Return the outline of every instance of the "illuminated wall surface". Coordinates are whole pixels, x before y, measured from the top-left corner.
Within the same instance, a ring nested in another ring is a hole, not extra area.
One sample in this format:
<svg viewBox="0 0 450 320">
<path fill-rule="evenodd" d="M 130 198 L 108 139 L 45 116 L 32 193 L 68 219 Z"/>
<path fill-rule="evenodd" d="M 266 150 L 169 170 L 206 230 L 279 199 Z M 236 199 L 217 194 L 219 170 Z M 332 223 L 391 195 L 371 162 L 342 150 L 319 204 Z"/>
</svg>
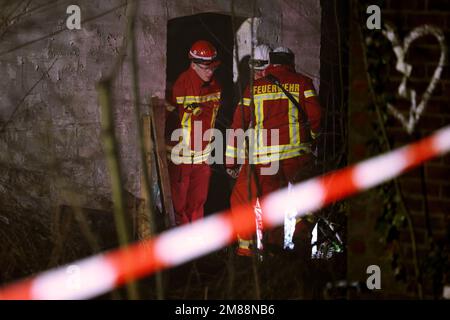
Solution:
<svg viewBox="0 0 450 320">
<path fill-rule="evenodd" d="M 142 205 L 142 173 L 133 100 L 133 77 L 130 48 L 122 49 L 130 35 L 127 31 L 127 5 L 120 1 L 79 1 L 74 8 L 69 0 L 24 2 L 2 1 L 0 11 L 0 187 L 0 284 L 4 283 L 117 246 L 110 178 L 101 138 L 101 112 L 97 87 L 99 80 L 112 76 L 113 106 L 127 217 L 131 238 L 138 239 L 138 213 Z M 251 42 L 250 18 L 255 17 L 254 41 L 288 47 L 296 54 L 296 70 L 312 78 L 324 110 L 316 173 L 328 172 L 416 140 L 450 123 L 450 76 L 447 49 L 450 37 L 450 2 L 434 0 L 333 2 L 321 0 L 234 1 L 234 9 L 229 1 L 152 1 L 138 1 L 134 32 L 136 42 L 141 115 L 148 115 L 150 96 L 165 98 L 178 74 L 188 66 L 187 52 L 192 42 L 200 38 L 209 40 L 217 46 L 222 63 L 217 75 L 224 85 L 224 102 L 217 126 L 223 130 L 230 121 L 238 95 L 238 85 L 232 81 L 237 66 L 232 56 L 235 31 L 239 34 L 238 44 L 245 53 Z M 355 299 L 438 298 L 442 296 L 443 285 L 450 282 L 449 260 L 450 161 L 447 155 L 432 161 L 391 183 L 325 209 L 320 213 L 337 225 L 344 243 L 343 252 L 335 252 L 330 259 L 311 259 L 310 245 L 312 225 L 307 226 L 298 255 L 280 253 L 281 259 L 268 257 L 260 267 L 260 287 L 255 286 L 250 262 L 238 259 L 230 262 L 228 253 L 222 251 L 201 260 L 197 271 L 190 264 L 182 267 L 166 283 L 165 297 L 195 299 L 207 297 L 214 298 L 255 298 L 255 289 L 264 298 L 308 299 L 345 298 Z M 214 165 L 206 214 L 228 208 L 231 184 L 222 167 Z M 382 289 L 369 290 L 366 285 L 370 265 L 380 266 Z M 140 283 L 143 298 L 155 298 L 152 279 Z M 249 82 L 245 54 L 239 58 L 240 81 Z M 163 217 L 156 202 L 157 231 L 164 229 Z M 326 287 L 334 280 L 346 280 L 342 288 Z M 104 295 L 105 299 L 125 297 L 125 291 Z M 232 281 L 227 263 L 231 263 L 236 272 Z M 156 170 L 152 166 L 152 181 L 155 188 Z M 358 282 L 363 289 L 357 290 L 353 282 Z M 379 5 L 368 12 L 369 5 Z"/>
</svg>

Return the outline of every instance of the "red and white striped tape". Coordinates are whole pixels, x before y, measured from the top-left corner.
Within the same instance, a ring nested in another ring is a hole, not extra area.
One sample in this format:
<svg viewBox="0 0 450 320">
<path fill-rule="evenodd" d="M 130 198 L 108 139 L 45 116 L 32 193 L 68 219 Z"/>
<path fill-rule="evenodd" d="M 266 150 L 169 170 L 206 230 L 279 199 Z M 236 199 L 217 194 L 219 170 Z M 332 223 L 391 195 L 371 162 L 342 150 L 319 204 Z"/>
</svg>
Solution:
<svg viewBox="0 0 450 320">
<path fill-rule="evenodd" d="M 127 282 L 153 273 L 159 270 L 176 266 L 221 248 L 235 240 L 238 234 L 245 234 L 255 231 L 255 224 L 253 206 L 249 204 L 231 212 L 222 212 L 191 224 L 182 226 L 165 232 L 155 238 L 75 262 L 68 266 L 64 266 L 39 274 L 35 276 L 0 288 L 0 299 L 87 299 L 109 291 Z M 283 224 L 285 210 L 296 208 L 299 216 L 315 211 L 331 203 L 386 181 L 421 163 L 450 150 L 450 126 L 446 126 L 429 137 L 404 147 L 323 176 L 295 185 L 290 192 L 284 189 L 268 195 L 261 202 L 263 212 L 264 228 L 270 228 Z"/>
</svg>

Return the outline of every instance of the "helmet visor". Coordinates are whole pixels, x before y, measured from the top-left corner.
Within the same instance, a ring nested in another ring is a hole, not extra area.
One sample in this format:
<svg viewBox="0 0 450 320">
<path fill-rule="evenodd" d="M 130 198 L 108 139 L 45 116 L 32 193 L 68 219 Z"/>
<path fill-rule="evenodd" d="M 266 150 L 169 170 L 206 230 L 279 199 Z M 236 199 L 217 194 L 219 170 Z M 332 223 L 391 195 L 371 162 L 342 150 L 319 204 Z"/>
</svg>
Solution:
<svg viewBox="0 0 450 320">
<path fill-rule="evenodd" d="M 191 61 L 196 64 L 213 68 L 217 68 L 221 63 L 221 61 L 217 59 L 211 60 L 207 60 L 195 58 L 192 58 Z"/>
<path fill-rule="evenodd" d="M 267 60 L 249 59 L 249 67 L 253 67 L 255 69 L 263 69 L 267 67 L 269 63 L 269 61 Z"/>
<path fill-rule="evenodd" d="M 295 58 L 293 54 L 292 53 L 280 52 L 271 52 L 270 55 L 270 60 L 272 64 L 289 65 L 294 65 L 295 63 Z"/>
</svg>

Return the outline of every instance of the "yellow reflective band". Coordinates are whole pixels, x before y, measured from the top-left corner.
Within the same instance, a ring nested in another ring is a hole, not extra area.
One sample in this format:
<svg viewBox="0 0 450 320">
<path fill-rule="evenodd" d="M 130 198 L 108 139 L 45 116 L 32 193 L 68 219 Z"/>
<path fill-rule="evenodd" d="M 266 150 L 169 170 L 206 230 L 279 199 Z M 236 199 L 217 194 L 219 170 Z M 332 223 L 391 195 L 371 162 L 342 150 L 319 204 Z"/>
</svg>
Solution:
<svg viewBox="0 0 450 320">
<path fill-rule="evenodd" d="M 251 99 L 247 98 L 243 98 L 243 101 L 242 102 L 244 106 L 250 106 L 251 102 Z"/>
<path fill-rule="evenodd" d="M 271 100 L 288 99 L 286 95 L 282 92 L 278 92 L 280 93 L 259 94 L 254 95 L 255 101 L 256 99 Z M 299 93 L 293 92 L 291 92 L 291 94 L 298 102 Z"/>
<path fill-rule="evenodd" d="M 261 129 L 263 129 L 264 117 L 264 111 L 263 107 L 264 101 L 273 100 L 287 100 L 288 104 L 289 128 L 289 141 L 290 145 L 294 145 L 298 146 L 301 142 L 300 135 L 300 127 L 298 121 L 298 110 L 290 100 L 286 96 L 282 91 L 281 93 L 277 93 L 260 95 L 255 95 L 254 99 L 255 107 L 255 139 L 260 147 L 264 145 L 264 138 Z M 293 96 L 298 103 L 299 101 L 299 97 L 298 93 L 292 93 Z"/>
<path fill-rule="evenodd" d="M 303 92 L 305 93 L 304 94 L 305 98 L 307 98 L 311 97 L 316 96 L 316 94 L 314 90 L 307 90 Z"/>
<path fill-rule="evenodd" d="M 246 240 L 242 240 L 244 239 L 239 238 L 238 243 L 239 241 L 239 246 L 240 248 L 244 248 L 249 249 L 249 246 L 252 245 L 252 241 Z"/>
<path fill-rule="evenodd" d="M 181 104 L 198 103 L 202 103 L 212 101 L 216 101 L 220 100 L 221 94 L 220 92 L 216 92 L 218 93 L 214 93 L 202 96 L 182 96 L 176 97 L 176 99 L 177 103 Z"/>
<path fill-rule="evenodd" d="M 227 145 L 226 150 L 226 156 L 229 157 L 236 158 L 237 156 L 237 149 L 229 145 Z"/>
<path fill-rule="evenodd" d="M 191 150 L 190 152 L 191 157 L 192 155 L 197 156 L 207 153 L 209 154 L 211 151 L 211 144 L 209 144 L 201 151 L 197 151 Z"/>
<path fill-rule="evenodd" d="M 211 122 L 210 127 L 213 128 L 215 127 L 215 122 L 218 111 L 218 107 L 214 107 L 213 110 L 213 114 L 211 118 Z M 211 135 L 210 140 L 211 142 L 212 137 Z"/>
<path fill-rule="evenodd" d="M 288 104 L 289 124 L 289 141 L 291 145 L 299 145 L 301 141 L 300 140 L 300 128 L 298 120 L 298 109 L 289 99 Z"/>
<path fill-rule="evenodd" d="M 190 144 L 191 128 L 191 113 L 184 113 L 182 120 L 182 129 L 185 129 L 187 130 L 187 134 L 185 137 L 185 131 L 183 130 L 183 143 L 184 141 L 185 145 L 189 145 Z"/>
<path fill-rule="evenodd" d="M 299 151 L 291 151 L 284 153 L 265 155 L 254 156 L 252 160 L 253 165 L 254 164 L 263 164 L 283 160 L 300 156 L 308 153 L 310 153 L 302 150 L 297 150 Z"/>
<path fill-rule="evenodd" d="M 204 154 L 196 156 L 181 155 L 172 155 L 173 158 L 177 160 L 177 162 L 185 164 L 196 164 L 201 163 L 207 160 L 210 154 L 209 152 Z"/>
<path fill-rule="evenodd" d="M 256 148 L 253 152 L 254 155 L 277 154 L 279 154 L 298 151 L 310 152 L 311 148 L 310 144 L 303 143 L 305 144 L 297 145 L 287 145 L 269 146 Z"/>
<path fill-rule="evenodd" d="M 187 144 L 183 143 L 183 147 L 178 150 L 178 155 L 185 156 L 199 156 L 204 154 L 207 153 L 209 154 L 212 151 L 211 144 L 209 144 L 201 151 L 190 150 L 189 146 Z M 187 154 L 185 153 L 186 151 L 187 153 Z"/>
<path fill-rule="evenodd" d="M 226 157 L 233 158 L 245 159 L 246 157 L 246 152 L 245 147 L 238 148 L 234 148 L 234 147 L 228 145 L 225 153 Z"/>
<path fill-rule="evenodd" d="M 264 114 L 264 110 L 263 105 L 264 101 L 260 98 L 256 98 L 254 102 L 255 102 L 255 125 L 254 138 L 258 145 L 263 145 L 263 135 L 261 129 L 263 128 Z"/>
</svg>

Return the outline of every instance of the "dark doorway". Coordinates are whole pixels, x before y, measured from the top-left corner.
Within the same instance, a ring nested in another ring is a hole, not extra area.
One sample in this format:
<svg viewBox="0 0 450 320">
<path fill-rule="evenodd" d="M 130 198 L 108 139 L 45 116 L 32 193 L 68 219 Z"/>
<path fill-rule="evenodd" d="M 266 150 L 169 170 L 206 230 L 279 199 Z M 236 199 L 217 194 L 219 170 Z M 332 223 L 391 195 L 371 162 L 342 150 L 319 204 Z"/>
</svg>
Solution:
<svg viewBox="0 0 450 320">
<path fill-rule="evenodd" d="M 170 98 L 172 85 L 180 74 L 189 67 L 188 53 L 191 46 L 194 42 L 201 39 L 211 42 L 218 49 L 218 56 L 222 62 L 219 68 L 216 72 L 216 77 L 223 87 L 221 108 L 217 116 L 216 123 L 216 128 L 220 130 L 224 133 L 226 128 L 229 127 L 231 121 L 230 116 L 232 108 L 233 94 L 233 32 L 232 28 L 231 17 L 227 15 L 208 13 L 194 15 L 172 19 L 168 21 L 167 38 L 166 98 Z M 229 180 L 222 164 L 214 164 L 211 166 L 212 172 L 208 197 L 205 207 L 205 215 L 207 215 L 229 207 L 230 187 Z"/>
</svg>

